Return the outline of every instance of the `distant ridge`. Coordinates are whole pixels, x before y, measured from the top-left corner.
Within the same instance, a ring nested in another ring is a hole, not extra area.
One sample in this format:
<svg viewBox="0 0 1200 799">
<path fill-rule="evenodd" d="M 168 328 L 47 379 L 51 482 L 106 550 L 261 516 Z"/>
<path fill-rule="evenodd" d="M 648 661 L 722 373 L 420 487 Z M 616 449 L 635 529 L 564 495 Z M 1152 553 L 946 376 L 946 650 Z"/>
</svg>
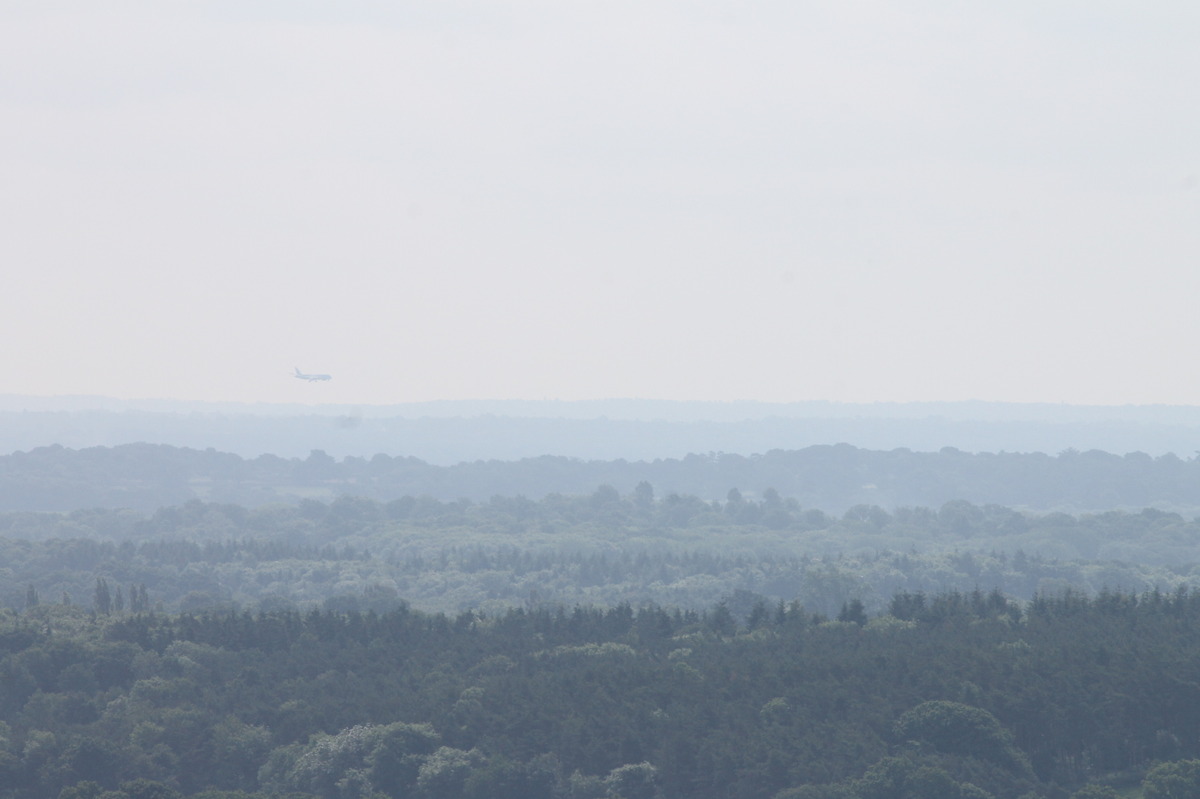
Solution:
<svg viewBox="0 0 1200 799">
<path fill-rule="evenodd" d="M 1200 408 L 1192 406 L 1082 406 L 975 402 L 846 404 L 832 403 L 680 402 L 626 399 L 583 401 L 450 401 L 371 406 L 199 403 L 164 400 L 120 400 L 98 397 L 27 397 L 0 394 L 0 454 L 56 444 L 75 449 L 143 442 L 235 453 L 245 458 L 269 454 L 301 458 L 318 449 L 335 457 L 412 456 L 440 466 L 480 460 L 509 460 L 550 455 L 593 460 L 648 460 L 714 452 L 748 455 L 776 450 L 845 443 L 873 450 L 906 449 L 933 453 L 947 446 L 970 452 L 1041 452 L 1053 454 L 1069 450 L 1178 455 L 1190 459 L 1200 448 Z"/>
</svg>

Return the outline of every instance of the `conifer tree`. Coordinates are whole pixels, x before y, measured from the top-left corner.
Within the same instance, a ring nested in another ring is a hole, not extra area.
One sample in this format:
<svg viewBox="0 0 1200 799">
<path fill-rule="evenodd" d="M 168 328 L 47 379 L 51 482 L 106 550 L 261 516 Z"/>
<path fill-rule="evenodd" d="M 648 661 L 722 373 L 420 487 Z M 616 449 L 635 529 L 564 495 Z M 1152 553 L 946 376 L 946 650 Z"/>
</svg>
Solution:
<svg viewBox="0 0 1200 799">
<path fill-rule="evenodd" d="M 112 597 L 105 578 L 98 577 L 94 591 L 93 605 L 96 611 L 107 616 L 112 611 Z"/>
</svg>

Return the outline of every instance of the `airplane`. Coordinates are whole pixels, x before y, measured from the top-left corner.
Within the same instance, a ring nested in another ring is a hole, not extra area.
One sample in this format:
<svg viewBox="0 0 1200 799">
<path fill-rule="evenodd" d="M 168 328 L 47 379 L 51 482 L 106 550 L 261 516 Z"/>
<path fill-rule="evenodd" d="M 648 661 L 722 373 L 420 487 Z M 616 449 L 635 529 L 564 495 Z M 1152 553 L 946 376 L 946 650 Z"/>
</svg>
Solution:
<svg viewBox="0 0 1200 799">
<path fill-rule="evenodd" d="M 301 379 L 312 382 L 317 381 L 328 381 L 332 379 L 332 376 L 328 374 L 310 374 L 302 373 L 297 366 L 294 375 L 297 379 Z"/>
</svg>

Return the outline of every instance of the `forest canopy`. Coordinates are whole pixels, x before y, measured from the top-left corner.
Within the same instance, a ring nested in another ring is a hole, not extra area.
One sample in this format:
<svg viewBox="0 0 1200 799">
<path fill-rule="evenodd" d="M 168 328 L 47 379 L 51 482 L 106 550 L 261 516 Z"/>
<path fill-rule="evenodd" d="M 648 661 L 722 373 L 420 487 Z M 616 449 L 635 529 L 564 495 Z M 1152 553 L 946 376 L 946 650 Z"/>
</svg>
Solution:
<svg viewBox="0 0 1200 799">
<path fill-rule="evenodd" d="M 388 468 L 452 480 L 510 480 L 509 464 L 472 464 L 453 474 L 401 459 L 257 459 L 163 448 L 34 451 L 27 472 L 11 459 L 0 468 L 34 485 L 63 481 L 104 502 L 61 510 L 0 511 L 0 799 L 268 799 L 495 799 L 815 799 L 1067 799 L 1111 799 L 1120 792 L 1158 799 L 1200 791 L 1200 591 L 1200 520 L 1182 511 L 1193 461 L 1071 454 L 1011 461 L 1014 473 L 1041 462 L 1054 493 L 1108 469 L 1115 486 L 1141 469 L 1144 496 L 1175 496 L 1177 509 L 1115 506 L 1072 512 L 954 498 L 935 505 L 811 504 L 758 478 L 826 463 L 835 486 L 870 479 L 932 486 L 962 459 L 961 484 L 1000 491 L 992 461 L 951 451 L 925 456 L 834 448 L 732 460 L 721 455 L 681 461 L 706 480 L 696 492 L 662 488 L 648 480 L 599 482 L 580 492 L 493 493 L 482 499 L 392 492 Z M 539 459 L 513 467 L 577 470 L 576 479 L 598 465 Z M 254 493 L 261 502 L 216 501 L 224 487 Z M 140 496 L 147 504 L 115 505 L 120 496 Z M 168 487 L 180 501 L 156 503 Z"/>
<path fill-rule="evenodd" d="M 593 461 L 547 456 L 510 461 L 476 461 L 438 467 L 412 457 L 375 456 L 337 459 L 318 449 L 302 459 L 263 455 L 249 459 L 228 453 L 147 443 L 74 450 L 55 445 L 0 456 L 0 511 L 68 511 L 84 508 L 130 508 L 148 512 L 194 499 L 253 507 L 315 499 L 328 502 L 347 494 L 387 503 L 407 496 L 482 502 L 494 496 L 541 498 L 551 494 L 587 495 L 600 485 L 611 485 L 624 494 L 647 481 L 662 495 L 693 495 L 705 501 L 722 500 L 733 487 L 749 498 L 761 498 L 769 488 L 807 507 L 838 515 L 857 505 L 938 507 L 951 501 L 1073 513 L 1149 507 L 1190 514 L 1200 511 L 1200 461 L 1167 454 L 1156 458 L 1137 452 L 1122 455 L 1067 450 L 1053 456 L 1040 453 L 970 453 L 948 447 L 936 452 L 864 450 L 845 444 L 746 455 L 710 453 L 649 461 Z"/>
<path fill-rule="evenodd" d="M 255 508 L 193 501 L 147 514 L 124 510 L 0 514 L 0 604 L 19 611 L 30 600 L 92 606 L 97 580 L 104 580 L 114 598 L 146 589 L 152 607 L 165 611 L 305 609 L 390 610 L 401 604 L 448 612 L 525 607 L 654 603 L 698 610 L 726 600 L 735 613 L 746 614 L 755 601 L 800 600 L 813 611 L 832 615 L 849 599 L 859 600 L 872 612 L 882 609 L 895 591 L 996 590 L 1022 600 L 1068 588 L 1094 593 L 1104 588 L 1138 592 L 1200 583 L 1200 521 L 1153 509 L 1077 515 L 1028 513 L 1000 506 L 950 502 L 937 509 L 854 506 L 838 517 L 804 507 L 770 490 L 758 501 L 731 490 L 723 503 L 675 494 L 660 497 L 644 482 L 624 496 L 608 485 L 582 496 L 498 497 L 479 503 L 408 496 L 385 504 L 357 496 Z"/>
<path fill-rule="evenodd" d="M 1200 595 L 1183 590 L 1168 594 L 1103 593 L 1092 599 L 1070 592 L 1017 605 L 998 593 L 897 594 L 886 613 L 869 618 L 852 607 L 830 621 L 796 603 L 760 604 L 743 624 L 720 605 L 698 613 L 655 607 L 513 609 L 500 614 L 426 614 L 401 608 L 390 612 L 150 613 L 96 614 L 62 604 L 0 614 L 0 795 L 14 799 L 41 797 L 128 799 L 185 795 L 216 799 L 286 796 L 345 799 L 381 796 L 427 799 L 658 797 L 662 799 L 958 797 L 1100 797 L 1144 783 L 1146 797 L 1191 796 L 1199 787 Z"/>
</svg>

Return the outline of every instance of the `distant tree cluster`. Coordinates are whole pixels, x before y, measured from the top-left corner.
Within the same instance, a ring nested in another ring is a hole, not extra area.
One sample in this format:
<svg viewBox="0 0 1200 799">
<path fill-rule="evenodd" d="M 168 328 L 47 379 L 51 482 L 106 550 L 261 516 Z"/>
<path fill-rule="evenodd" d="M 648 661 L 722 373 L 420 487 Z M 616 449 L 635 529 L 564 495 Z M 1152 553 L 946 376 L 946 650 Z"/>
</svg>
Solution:
<svg viewBox="0 0 1200 799">
<path fill-rule="evenodd" d="M 852 599 L 872 613 L 882 610 L 895 592 L 969 591 L 981 585 L 1021 599 L 1072 588 L 1093 594 L 1107 587 L 1138 592 L 1200 582 L 1200 522 L 1157 510 L 1079 515 L 1022 513 L 1005 507 L 952 502 L 938 509 L 855 506 L 838 518 L 804 507 L 769 490 L 757 501 L 731 490 L 723 503 L 674 494 L 659 498 L 647 482 L 624 496 L 608 485 L 581 496 L 550 495 L 541 500 L 499 497 L 480 503 L 409 496 L 387 503 L 356 497 L 257 508 L 193 501 L 147 515 L 125 510 L 0 514 L 0 605 L 16 610 L 47 603 L 76 603 L 105 615 L 149 610 L 262 609 L 392 610 L 402 604 L 448 612 L 536 605 L 654 603 L 698 609 L 726 600 L 741 619 L 757 599 L 798 601 L 831 616 Z"/>
<path fill-rule="evenodd" d="M 911 506 L 939 507 L 952 500 L 1044 510 L 1075 512 L 1148 507 L 1170 510 L 1200 510 L 1200 460 L 1132 453 L 1120 456 L 1097 451 L 1066 451 L 1054 456 L 1037 453 L 969 453 L 949 448 L 937 452 L 869 451 L 844 444 L 772 451 L 752 456 L 712 453 L 646 462 L 581 460 L 548 456 L 511 461 L 479 461 L 441 467 L 410 457 L 334 458 L 317 449 L 304 459 L 264 455 L 250 460 L 228 453 L 146 444 L 73 450 L 54 445 L 0 457 L 0 511 L 67 511 L 83 508 L 130 508 L 147 512 L 197 499 L 252 507 L 317 498 L 328 501 L 347 494 L 387 503 L 407 496 L 480 502 L 496 497 L 590 494 L 598 484 L 629 492 L 642 483 L 655 485 L 665 496 L 696 496 L 707 502 L 722 501 L 735 486 L 747 497 L 767 499 L 769 489 L 804 506 L 838 514 L 854 506 L 893 508 Z"/>
</svg>

